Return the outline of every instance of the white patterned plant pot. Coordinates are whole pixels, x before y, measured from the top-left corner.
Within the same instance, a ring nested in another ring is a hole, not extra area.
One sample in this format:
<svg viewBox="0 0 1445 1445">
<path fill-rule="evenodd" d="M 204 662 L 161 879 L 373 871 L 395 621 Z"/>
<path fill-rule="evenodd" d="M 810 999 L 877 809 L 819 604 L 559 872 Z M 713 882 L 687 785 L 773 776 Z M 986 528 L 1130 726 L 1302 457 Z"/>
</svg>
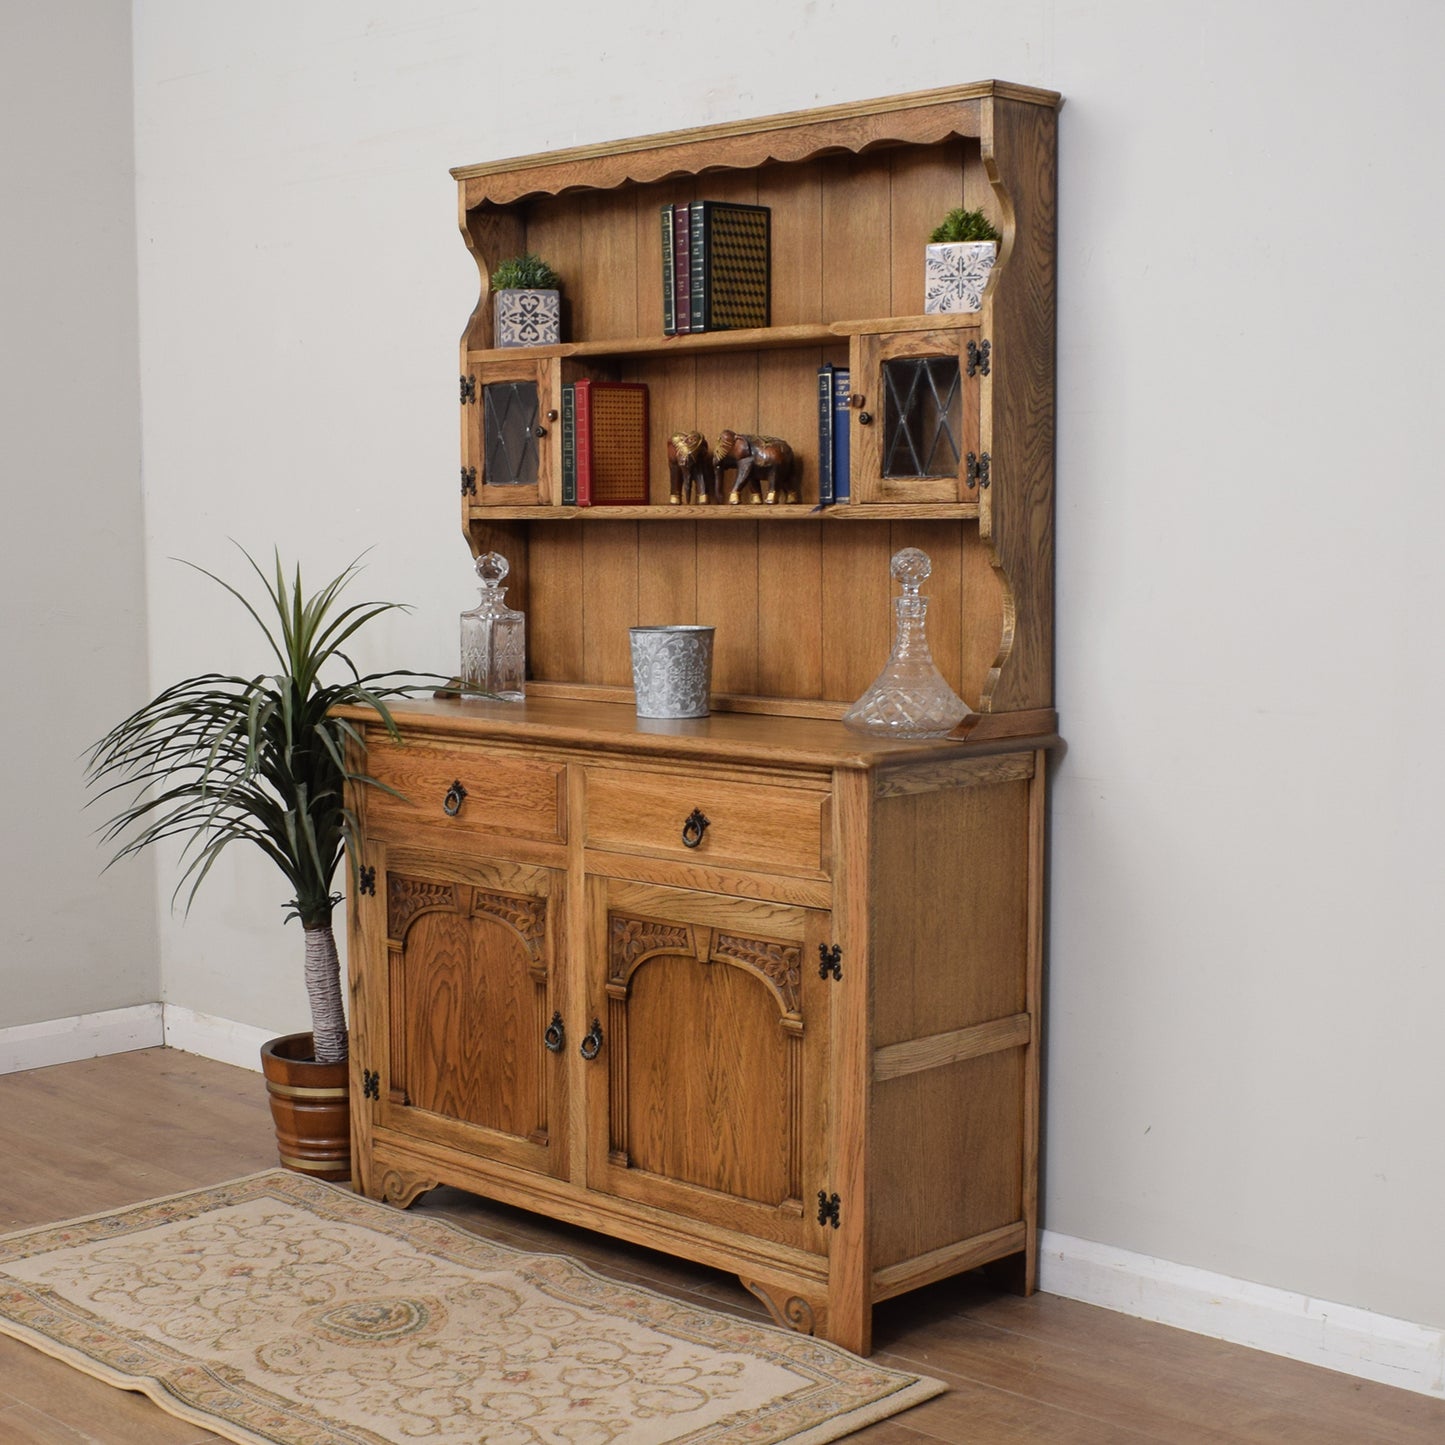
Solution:
<svg viewBox="0 0 1445 1445">
<path fill-rule="evenodd" d="M 502 289 L 494 293 L 496 346 L 502 348 L 552 344 L 560 343 L 560 291 L 554 290 Z"/>
<path fill-rule="evenodd" d="M 925 270 L 925 314 L 973 312 L 981 310 L 982 294 L 995 261 L 997 243 L 993 241 L 935 243 L 926 245 Z"/>
</svg>

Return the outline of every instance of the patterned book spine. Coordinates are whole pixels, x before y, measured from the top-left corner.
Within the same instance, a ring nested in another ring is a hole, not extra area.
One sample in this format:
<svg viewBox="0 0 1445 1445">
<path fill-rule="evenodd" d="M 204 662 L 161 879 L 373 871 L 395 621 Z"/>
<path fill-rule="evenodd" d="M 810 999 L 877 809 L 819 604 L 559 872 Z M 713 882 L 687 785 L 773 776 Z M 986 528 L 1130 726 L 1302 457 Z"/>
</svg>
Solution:
<svg viewBox="0 0 1445 1445">
<path fill-rule="evenodd" d="M 850 416 L 851 375 L 849 368 L 837 367 L 834 372 L 833 486 L 835 503 L 849 502 L 851 496 L 850 473 Z"/>
<path fill-rule="evenodd" d="M 575 387 L 573 383 L 564 383 L 562 389 L 561 417 L 562 421 L 562 480 L 561 485 L 563 505 L 576 505 L 577 496 Z"/>
<path fill-rule="evenodd" d="M 664 333 L 668 335 L 676 334 L 674 255 L 674 205 L 661 206 L 663 307 Z"/>
<path fill-rule="evenodd" d="M 675 325 L 677 334 L 685 334 L 696 328 L 692 325 L 690 299 L 690 206 L 686 204 L 674 206 L 674 261 Z"/>
<path fill-rule="evenodd" d="M 590 500 L 593 506 L 646 505 L 649 499 L 648 388 L 645 383 L 593 381 L 589 389 L 591 456 Z"/>
<path fill-rule="evenodd" d="M 819 367 L 817 374 L 819 506 L 831 505 L 834 500 L 834 482 L 833 477 L 834 365 L 826 363 Z"/>
<path fill-rule="evenodd" d="M 578 507 L 591 506 L 592 476 L 591 379 L 581 377 L 573 384 L 575 419 L 575 502 Z"/>
<path fill-rule="evenodd" d="M 720 202 L 694 202 L 691 232 L 692 261 L 691 305 L 694 329 L 715 330 L 765 327 L 770 324 L 770 208 L 762 206 Z"/>
</svg>

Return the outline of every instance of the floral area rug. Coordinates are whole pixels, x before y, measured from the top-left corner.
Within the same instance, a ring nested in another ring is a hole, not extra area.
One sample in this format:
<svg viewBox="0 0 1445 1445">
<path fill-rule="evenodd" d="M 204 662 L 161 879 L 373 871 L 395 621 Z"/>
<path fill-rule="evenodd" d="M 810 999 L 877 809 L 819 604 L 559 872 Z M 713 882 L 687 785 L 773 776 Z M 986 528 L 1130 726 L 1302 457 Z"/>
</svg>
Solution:
<svg viewBox="0 0 1445 1445">
<path fill-rule="evenodd" d="M 514 1252 L 435 1218 L 414 1217 L 297 1174 L 274 1170 L 218 1186 L 0 1238 L 0 1329 L 117 1387 L 142 1391 L 165 1410 L 243 1445 L 777 1445 L 822 1445 L 942 1391 L 936 1381 L 883 1369 L 823 1342 L 680 1303 L 651 1291 L 606 1280 L 565 1257 Z"/>
</svg>

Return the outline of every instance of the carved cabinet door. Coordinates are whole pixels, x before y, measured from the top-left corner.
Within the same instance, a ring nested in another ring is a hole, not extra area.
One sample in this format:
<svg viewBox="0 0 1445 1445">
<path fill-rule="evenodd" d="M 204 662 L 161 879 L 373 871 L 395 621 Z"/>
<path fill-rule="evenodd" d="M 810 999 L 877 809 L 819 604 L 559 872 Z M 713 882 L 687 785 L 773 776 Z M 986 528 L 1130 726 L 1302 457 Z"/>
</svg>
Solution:
<svg viewBox="0 0 1445 1445">
<path fill-rule="evenodd" d="M 805 908 L 589 877 L 587 1094 L 588 1184 L 592 1188 L 787 1245 L 824 1253 L 828 1235 L 817 1219 L 816 1195 L 826 1182 L 829 986 L 819 975 L 819 945 L 824 942 L 828 914 Z"/>
<path fill-rule="evenodd" d="M 386 870 L 385 1058 L 382 1063 L 373 1118 L 378 1125 L 512 1165 L 558 1175 L 565 1173 L 563 1114 L 562 935 L 564 920 L 564 874 L 547 868 L 474 859 L 447 861 L 392 851 Z"/>
</svg>

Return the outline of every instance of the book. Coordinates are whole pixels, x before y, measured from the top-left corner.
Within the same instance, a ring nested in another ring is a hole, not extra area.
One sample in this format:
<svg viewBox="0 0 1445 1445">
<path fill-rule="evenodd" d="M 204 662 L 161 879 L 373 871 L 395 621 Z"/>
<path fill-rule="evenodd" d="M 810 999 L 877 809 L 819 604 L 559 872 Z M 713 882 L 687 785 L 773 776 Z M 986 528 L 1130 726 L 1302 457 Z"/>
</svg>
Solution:
<svg viewBox="0 0 1445 1445">
<path fill-rule="evenodd" d="M 648 415 L 648 389 L 645 383 L 607 381 L 583 378 L 574 383 L 576 451 L 576 506 L 647 505 L 649 498 Z"/>
<path fill-rule="evenodd" d="M 836 503 L 850 501 L 850 422 L 851 376 L 849 368 L 837 367 L 833 371 L 834 389 L 834 414 L 832 443 L 833 496 Z"/>
<path fill-rule="evenodd" d="M 833 447 L 834 417 L 834 365 L 825 362 L 817 370 L 819 507 L 834 503 Z"/>
<path fill-rule="evenodd" d="M 663 334 L 671 335 L 676 334 L 674 255 L 674 205 L 668 204 L 661 207 L 662 247 L 663 315 Z"/>
<path fill-rule="evenodd" d="M 689 271 L 691 330 L 702 331 L 763 327 L 770 325 L 770 207 L 708 200 L 691 203 Z"/>
<path fill-rule="evenodd" d="M 561 406 L 561 469 L 561 500 L 563 505 L 575 505 L 577 500 L 576 475 L 576 438 L 575 383 L 564 383 L 562 387 Z"/>
<path fill-rule="evenodd" d="M 685 334 L 694 329 L 691 318 L 690 295 L 690 207 L 687 203 L 674 206 L 673 251 L 673 261 L 675 304 L 675 334 Z"/>
</svg>

